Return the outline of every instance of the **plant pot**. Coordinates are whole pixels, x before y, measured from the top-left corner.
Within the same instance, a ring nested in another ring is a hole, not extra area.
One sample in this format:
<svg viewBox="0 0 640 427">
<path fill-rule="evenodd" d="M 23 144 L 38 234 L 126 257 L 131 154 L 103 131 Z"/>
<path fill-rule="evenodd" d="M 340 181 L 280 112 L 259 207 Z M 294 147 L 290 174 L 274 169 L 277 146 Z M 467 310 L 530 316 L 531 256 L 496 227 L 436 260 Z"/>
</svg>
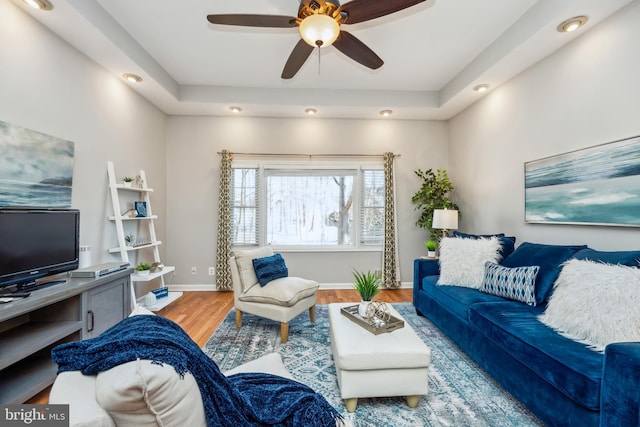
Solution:
<svg viewBox="0 0 640 427">
<path fill-rule="evenodd" d="M 430 258 L 435 258 L 436 254 L 436 252 L 434 251 L 427 251 L 427 256 Z"/>
<path fill-rule="evenodd" d="M 358 309 L 358 313 L 361 317 L 366 318 L 367 318 L 367 310 L 370 302 L 368 301 L 363 301 L 359 304 Z"/>
<path fill-rule="evenodd" d="M 132 182 L 123 182 L 123 186 L 128 188 L 131 187 L 132 187 Z"/>
<path fill-rule="evenodd" d="M 136 270 L 136 274 L 140 276 L 148 276 L 150 272 L 149 270 L 138 270 L 137 272 Z"/>
</svg>

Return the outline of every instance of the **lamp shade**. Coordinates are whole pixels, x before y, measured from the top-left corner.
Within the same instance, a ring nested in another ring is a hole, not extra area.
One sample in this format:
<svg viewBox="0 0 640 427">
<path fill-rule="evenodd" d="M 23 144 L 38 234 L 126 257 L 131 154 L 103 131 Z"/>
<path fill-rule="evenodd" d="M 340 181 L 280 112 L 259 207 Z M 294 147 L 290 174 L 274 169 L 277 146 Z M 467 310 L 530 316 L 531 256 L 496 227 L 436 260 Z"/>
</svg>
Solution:
<svg viewBox="0 0 640 427">
<path fill-rule="evenodd" d="M 335 19 L 327 15 L 319 14 L 315 14 L 307 17 L 300 23 L 299 29 L 302 39 L 308 44 L 314 47 L 323 47 L 330 46 L 337 38 L 340 32 L 339 25 Z"/>
<path fill-rule="evenodd" d="M 454 230 L 458 228 L 458 210 L 439 209 L 435 209 L 433 215 L 432 227 L 436 229 Z"/>
</svg>

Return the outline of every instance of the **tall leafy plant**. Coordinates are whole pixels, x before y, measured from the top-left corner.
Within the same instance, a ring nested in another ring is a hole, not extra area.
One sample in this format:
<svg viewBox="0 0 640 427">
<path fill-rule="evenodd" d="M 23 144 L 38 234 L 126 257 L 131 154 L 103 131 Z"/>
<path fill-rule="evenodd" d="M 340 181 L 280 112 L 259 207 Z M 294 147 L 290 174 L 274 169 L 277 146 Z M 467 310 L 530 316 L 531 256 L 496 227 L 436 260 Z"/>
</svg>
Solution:
<svg viewBox="0 0 640 427">
<path fill-rule="evenodd" d="M 412 197 L 412 202 L 417 203 L 415 210 L 421 210 L 420 216 L 416 222 L 416 225 L 428 231 L 431 240 L 438 241 L 440 236 L 441 231 L 432 228 L 433 214 L 434 209 L 458 209 L 458 206 L 449 199 L 448 195 L 454 188 L 448 176 L 447 172 L 443 169 L 439 169 L 435 172 L 431 169 L 424 171 L 419 169 L 413 172 L 422 180 L 422 184 L 420 188 Z"/>
</svg>

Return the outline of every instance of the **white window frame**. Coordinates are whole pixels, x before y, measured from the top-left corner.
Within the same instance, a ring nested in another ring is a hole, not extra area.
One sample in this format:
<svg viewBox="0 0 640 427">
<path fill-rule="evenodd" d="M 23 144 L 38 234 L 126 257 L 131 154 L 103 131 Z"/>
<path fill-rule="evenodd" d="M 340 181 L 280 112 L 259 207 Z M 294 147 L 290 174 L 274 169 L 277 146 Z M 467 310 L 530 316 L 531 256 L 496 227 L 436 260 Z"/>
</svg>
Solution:
<svg viewBox="0 0 640 427">
<path fill-rule="evenodd" d="M 340 170 L 356 170 L 353 186 L 354 190 L 353 205 L 354 231 L 354 243 L 350 245 L 273 245 L 274 249 L 280 252 L 382 252 L 382 242 L 378 245 L 361 243 L 361 226 L 362 214 L 361 210 L 362 184 L 362 170 L 384 170 L 383 161 L 365 161 L 359 162 L 334 160 L 330 161 L 324 161 L 316 160 L 304 162 L 296 161 L 241 161 L 233 161 L 232 169 L 247 168 L 257 169 L 258 191 L 257 199 L 258 207 L 257 216 L 258 222 L 258 245 L 232 243 L 234 248 L 262 246 L 271 243 L 267 241 L 267 228 L 266 223 L 267 219 L 265 169 L 281 169 Z"/>
</svg>

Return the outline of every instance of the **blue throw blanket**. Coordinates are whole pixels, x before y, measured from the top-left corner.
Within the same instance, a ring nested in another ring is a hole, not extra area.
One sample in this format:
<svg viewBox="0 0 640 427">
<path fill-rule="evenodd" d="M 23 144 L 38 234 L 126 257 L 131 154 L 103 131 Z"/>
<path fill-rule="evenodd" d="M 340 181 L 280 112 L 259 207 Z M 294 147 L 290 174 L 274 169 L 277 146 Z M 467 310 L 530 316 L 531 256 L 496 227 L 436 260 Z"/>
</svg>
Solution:
<svg viewBox="0 0 640 427">
<path fill-rule="evenodd" d="M 324 398 L 305 385 L 292 380 L 274 375 L 257 373 L 236 374 L 227 378 L 220 371 L 217 366 L 177 324 L 161 316 L 139 315 L 125 319 L 95 338 L 83 341 L 62 344 L 52 349 L 52 358 L 59 366 L 58 372 L 78 370 L 87 375 L 93 375 L 130 361 L 141 359 L 172 365 L 181 376 L 188 372 L 193 375 L 200 389 L 209 426 L 311 426 L 334 427 L 341 416 Z"/>
</svg>

